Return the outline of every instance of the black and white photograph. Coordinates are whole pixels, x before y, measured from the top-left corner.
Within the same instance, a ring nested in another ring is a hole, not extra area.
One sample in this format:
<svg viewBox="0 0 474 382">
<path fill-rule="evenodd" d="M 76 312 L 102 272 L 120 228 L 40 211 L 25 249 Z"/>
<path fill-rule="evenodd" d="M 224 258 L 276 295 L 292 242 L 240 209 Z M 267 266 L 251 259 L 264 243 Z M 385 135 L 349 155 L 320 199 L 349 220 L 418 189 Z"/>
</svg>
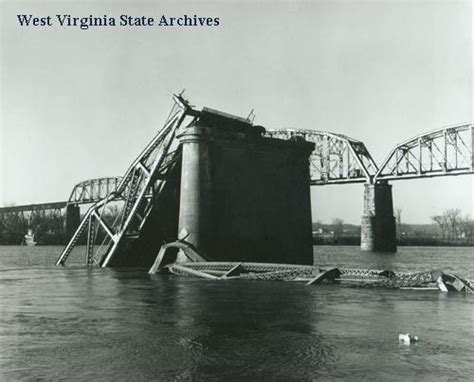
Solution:
<svg viewBox="0 0 474 382">
<path fill-rule="evenodd" d="M 474 381 L 474 88 L 473 84 L 474 8 L 473 0 L 34 0 L 0 0 L 0 381 Z"/>
</svg>

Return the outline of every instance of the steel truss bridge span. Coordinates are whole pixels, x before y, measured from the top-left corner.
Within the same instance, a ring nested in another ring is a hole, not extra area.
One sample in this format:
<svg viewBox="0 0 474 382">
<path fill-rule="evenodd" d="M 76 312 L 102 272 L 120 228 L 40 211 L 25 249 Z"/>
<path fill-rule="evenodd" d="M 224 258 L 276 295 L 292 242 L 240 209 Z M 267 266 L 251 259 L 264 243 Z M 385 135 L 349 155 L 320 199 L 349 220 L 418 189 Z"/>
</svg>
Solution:
<svg viewBox="0 0 474 382">
<path fill-rule="evenodd" d="M 315 148 L 310 157 L 310 179 L 311 185 L 341 184 L 344 183 L 371 183 L 373 178 L 378 170 L 377 166 L 363 142 L 343 135 L 324 131 L 293 129 L 284 129 L 280 130 L 267 130 L 265 136 L 273 138 L 289 140 L 301 138 L 307 141 L 315 144 Z"/>
<path fill-rule="evenodd" d="M 106 197 L 111 193 L 116 191 L 122 178 L 120 177 L 107 177 L 105 178 L 101 178 L 86 180 L 75 185 L 69 197 L 68 201 L 53 202 L 45 203 L 20 205 L 4 207 L 0 207 L 0 214 L 38 211 L 59 210 L 65 208 L 69 205 L 89 204 L 98 202 Z"/>
<path fill-rule="evenodd" d="M 457 125 L 443 128 L 419 135 L 403 142 L 394 147 L 377 172 L 374 178 L 374 183 L 380 180 L 391 180 L 421 178 L 441 176 L 474 174 L 474 125 L 470 123 Z"/>
<path fill-rule="evenodd" d="M 115 192 L 123 177 L 106 177 L 104 178 L 90 179 L 76 184 L 73 189 L 68 200 L 68 204 L 83 204 L 94 203 L 108 196 L 111 192 Z"/>
<path fill-rule="evenodd" d="M 4 207 L 0 207 L 0 215 L 2 214 L 22 212 L 40 211 L 53 210 L 61 210 L 67 206 L 67 202 L 52 202 L 50 203 L 34 204 L 14 206 Z"/>
</svg>

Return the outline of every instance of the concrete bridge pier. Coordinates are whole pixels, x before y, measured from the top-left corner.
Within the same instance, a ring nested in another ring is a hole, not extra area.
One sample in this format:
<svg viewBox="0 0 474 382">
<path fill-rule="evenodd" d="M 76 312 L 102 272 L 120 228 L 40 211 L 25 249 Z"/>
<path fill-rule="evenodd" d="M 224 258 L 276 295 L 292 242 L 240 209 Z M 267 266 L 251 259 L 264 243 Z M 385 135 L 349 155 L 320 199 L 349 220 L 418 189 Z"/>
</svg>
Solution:
<svg viewBox="0 0 474 382">
<path fill-rule="evenodd" d="M 193 245 L 211 261 L 242 261 L 308 264 L 313 264 L 311 227 L 310 180 L 307 161 L 315 145 L 302 140 L 286 140 L 263 137 L 264 128 L 250 124 L 248 120 L 205 108 L 197 121 L 183 130 L 178 136 L 183 149 L 182 158 L 178 234 Z"/>
<path fill-rule="evenodd" d="M 361 251 L 386 252 L 397 252 L 396 237 L 396 226 L 393 211 L 392 186 L 386 182 L 381 181 L 374 184 L 365 184 L 364 197 L 364 213 L 361 224 Z"/>
<path fill-rule="evenodd" d="M 65 225 L 66 225 L 66 235 L 69 239 L 74 234 L 80 223 L 80 207 L 77 205 L 72 204 L 68 204 L 66 208 L 66 221 Z"/>
<path fill-rule="evenodd" d="M 210 240 L 213 238 L 210 236 L 211 186 L 209 147 L 208 137 L 195 128 L 190 128 L 185 136 L 182 140 L 183 145 L 181 187 L 181 192 L 179 218 L 179 234 L 185 233 L 186 237 L 185 240 L 207 254 L 210 249 Z"/>
</svg>

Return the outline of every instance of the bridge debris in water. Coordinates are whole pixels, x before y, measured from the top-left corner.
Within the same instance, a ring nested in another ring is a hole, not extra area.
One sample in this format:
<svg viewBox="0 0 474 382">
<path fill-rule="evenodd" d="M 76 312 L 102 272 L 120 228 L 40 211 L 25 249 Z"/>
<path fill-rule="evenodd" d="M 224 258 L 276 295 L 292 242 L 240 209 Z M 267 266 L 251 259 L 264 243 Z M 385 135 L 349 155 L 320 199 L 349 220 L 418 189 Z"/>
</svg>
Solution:
<svg viewBox="0 0 474 382">
<path fill-rule="evenodd" d="M 166 272 L 179 276 L 191 276 L 215 280 L 248 280 L 304 282 L 308 285 L 331 284 L 337 284 L 350 287 L 391 289 L 438 290 L 445 292 L 452 291 L 468 293 L 474 293 L 474 286 L 472 282 L 458 276 L 447 274 L 441 271 L 432 271 L 413 273 L 405 273 L 382 270 L 347 268 L 320 268 L 315 266 L 284 264 L 256 263 L 244 262 L 198 262 L 186 261 L 184 262 L 175 262 L 159 267 L 155 264 L 149 273 Z"/>
</svg>

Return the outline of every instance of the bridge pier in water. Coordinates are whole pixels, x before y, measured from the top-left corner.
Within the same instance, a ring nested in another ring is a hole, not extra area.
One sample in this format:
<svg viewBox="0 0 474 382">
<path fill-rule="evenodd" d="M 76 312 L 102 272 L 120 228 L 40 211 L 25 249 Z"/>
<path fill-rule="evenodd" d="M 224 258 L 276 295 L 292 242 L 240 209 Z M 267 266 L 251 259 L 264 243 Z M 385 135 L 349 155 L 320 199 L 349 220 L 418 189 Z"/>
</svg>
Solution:
<svg viewBox="0 0 474 382">
<path fill-rule="evenodd" d="M 74 234 L 80 223 L 80 208 L 78 205 L 72 204 L 67 204 L 66 209 L 66 217 L 65 228 L 67 237 L 70 238 Z"/>
<path fill-rule="evenodd" d="M 361 251 L 386 252 L 397 252 L 396 235 L 396 226 L 393 211 L 392 186 L 384 181 L 380 181 L 374 184 L 364 184 L 364 212 L 361 224 Z"/>
<path fill-rule="evenodd" d="M 312 264 L 313 260 L 311 227 L 310 182 L 308 167 L 308 158 L 315 146 L 303 140 L 285 140 L 263 137 L 264 129 L 250 124 L 248 120 L 204 109 L 198 122 L 188 128 L 178 137 L 183 149 L 181 182 L 180 189 L 179 232 L 186 232 L 187 236 L 185 240 L 193 245 L 211 260 L 243 261 Z"/>
<path fill-rule="evenodd" d="M 309 186 L 367 182 L 364 195 L 364 213 L 361 226 L 361 249 L 368 251 L 396 252 L 396 236 L 391 187 L 386 181 L 393 179 L 468 174 L 473 172 L 472 162 L 465 163 L 472 155 L 472 147 L 465 144 L 474 136 L 472 123 L 442 129 L 416 137 L 395 147 L 379 169 L 362 141 L 339 134 L 310 130 L 266 130 L 244 119 L 206 108 L 202 110 L 193 109 L 181 95 L 175 95 L 173 108 L 164 126 L 131 165 L 113 193 L 105 200 L 96 201 L 84 216 L 83 221 L 56 262 L 57 266 L 64 265 L 81 235 L 101 229 L 109 245 L 97 247 L 92 234 L 87 246 L 87 265 L 95 263 L 102 267 L 113 266 L 151 266 L 163 242 L 175 241 L 178 236 L 202 251 L 209 260 L 246 261 L 312 264 L 311 212 Z M 122 203 L 119 226 L 109 227 L 101 215 L 106 205 L 118 201 Z M 78 221 L 79 209 L 71 206 L 68 210 L 69 233 Z M 71 195 L 69 202 L 87 203 L 93 200 L 81 200 L 85 194 L 79 190 Z M 429 158 L 429 169 L 422 158 Z M 92 188 L 92 181 L 82 184 Z"/>
</svg>

